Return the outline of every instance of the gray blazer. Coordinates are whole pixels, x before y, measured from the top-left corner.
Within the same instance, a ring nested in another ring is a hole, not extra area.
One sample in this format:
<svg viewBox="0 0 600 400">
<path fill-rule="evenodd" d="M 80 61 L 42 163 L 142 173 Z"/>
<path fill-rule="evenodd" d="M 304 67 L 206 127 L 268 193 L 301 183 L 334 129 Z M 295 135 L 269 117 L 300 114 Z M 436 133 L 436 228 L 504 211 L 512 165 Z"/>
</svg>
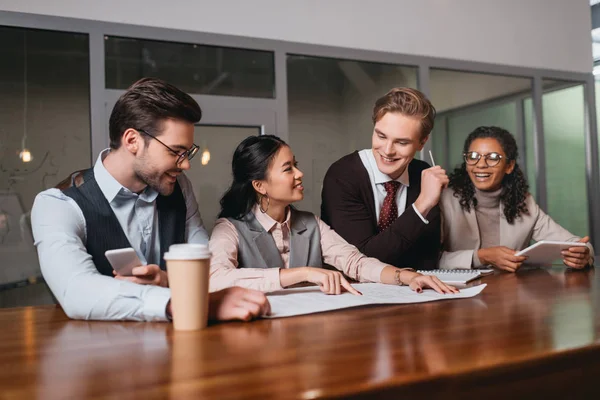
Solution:
<svg viewBox="0 0 600 400">
<path fill-rule="evenodd" d="M 240 268 L 284 268 L 283 261 L 273 238 L 260 224 L 256 219 L 252 210 L 241 220 L 227 218 L 235 226 L 239 237 L 238 260 Z M 290 268 L 306 266 L 323 267 L 319 228 L 313 213 L 302 211 L 291 208 L 290 227 Z"/>
<path fill-rule="evenodd" d="M 481 244 L 478 225 L 475 212 L 472 208 L 468 213 L 461 208 L 458 198 L 454 197 L 453 189 L 445 189 L 442 193 L 440 204 L 442 215 L 442 252 L 439 265 L 439 269 L 471 268 L 474 251 L 478 250 Z M 577 242 L 581 238 L 566 230 L 540 209 L 532 196 L 528 195 L 526 202 L 528 213 L 522 215 L 511 224 L 508 223 L 504 215 L 502 203 L 500 206 L 500 242 L 497 246 L 505 246 L 516 250 L 520 250 L 529 246 L 532 239 L 536 241 L 545 240 Z M 588 244 L 593 258 L 593 247 Z"/>
</svg>

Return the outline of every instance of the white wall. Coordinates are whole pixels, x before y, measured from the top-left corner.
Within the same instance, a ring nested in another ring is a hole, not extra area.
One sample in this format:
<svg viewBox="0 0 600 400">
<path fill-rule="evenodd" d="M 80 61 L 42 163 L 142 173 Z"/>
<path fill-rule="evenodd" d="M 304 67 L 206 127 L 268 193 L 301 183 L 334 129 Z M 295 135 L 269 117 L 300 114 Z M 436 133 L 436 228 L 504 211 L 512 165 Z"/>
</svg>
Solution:
<svg viewBox="0 0 600 400">
<path fill-rule="evenodd" d="M 590 72 L 592 67 L 590 6 L 588 0 L 330 0 L 236 0 L 207 1 L 203 0 L 102 0 L 0 0 L 0 10 L 34 13 L 115 22 L 292 41 L 493 63 L 581 72 Z"/>
</svg>

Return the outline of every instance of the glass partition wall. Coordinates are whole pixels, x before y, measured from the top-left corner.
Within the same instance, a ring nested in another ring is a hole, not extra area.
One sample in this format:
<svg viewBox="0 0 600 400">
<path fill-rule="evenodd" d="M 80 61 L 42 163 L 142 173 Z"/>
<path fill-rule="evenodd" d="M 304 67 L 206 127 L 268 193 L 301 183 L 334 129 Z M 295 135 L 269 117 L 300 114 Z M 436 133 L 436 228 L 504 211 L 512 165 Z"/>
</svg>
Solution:
<svg viewBox="0 0 600 400">
<path fill-rule="evenodd" d="M 600 220 L 594 207 L 600 200 L 597 178 L 599 165 L 596 119 L 589 116 L 590 107 L 595 107 L 593 75 L 518 67 L 267 40 L 5 12 L 0 12 L 0 43 L 4 53 L 0 65 L 0 306 L 10 305 L 1 301 L 3 290 L 40 275 L 27 216 L 37 192 L 53 186 L 71 171 L 91 166 L 99 151 L 108 145 L 107 119 L 117 98 L 134 81 L 145 76 L 161 77 L 187 91 L 199 102 L 205 114 L 195 133 L 197 143 L 210 152 L 210 162 L 204 166 L 198 157 L 190 173 L 206 224 L 210 230 L 218 211 L 215 205 L 231 178 L 227 170 L 234 145 L 247 135 L 268 133 L 281 136 L 290 143 L 305 174 L 305 199 L 297 207 L 319 214 L 322 177 L 330 164 L 344 155 L 370 146 L 372 130 L 371 113 L 375 99 L 395 86 L 416 87 L 428 95 L 438 110 L 436 125 L 425 150 L 432 149 L 436 162 L 449 171 L 460 162 L 464 139 L 478 125 L 498 125 L 512 132 L 518 140 L 521 165 L 527 174 L 531 190 L 542 207 L 566 227 L 579 235 L 590 234 L 597 248 Z M 12 263 L 16 249 L 30 261 Z M 32 304 L 37 300 L 16 298 L 11 304 Z"/>
<path fill-rule="evenodd" d="M 91 164 L 89 52 L 88 34 L 0 26 L 0 47 L 3 53 L 0 65 L 0 288 L 8 288 L 23 281 L 35 280 L 41 273 L 30 227 L 30 212 L 36 193 L 53 186 L 73 172 Z M 37 286 L 29 295 L 30 301 L 26 304 L 36 304 L 52 301 L 51 294 L 41 286 Z M 0 306 L 20 305 L 20 298 L 0 298 Z"/>
<path fill-rule="evenodd" d="M 430 69 L 430 97 L 437 110 L 436 126 L 431 138 L 435 158 L 448 172 L 462 163 L 463 144 L 468 135 L 476 128 L 480 126 L 497 126 L 505 129 L 515 136 L 522 156 L 525 152 L 524 127 L 525 119 L 522 112 L 522 102 L 524 98 L 531 98 L 531 78 L 524 78 L 481 73 L 471 73 L 441 69 Z M 520 158 L 519 162 L 523 168 L 527 169 L 525 158 Z"/>
<path fill-rule="evenodd" d="M 303 182 L 305 198 L 298 205 L 299 209 L 307 210 L 319 215 L 320 211 L 322 181 L 327 170 L 331 164 L 346 154 L 366 148 L 370 148 L 373 129 L 372 110 L 375 100 L 393 87 L 400 86 L 417 87 L 417 68 L 379 63 L 370 63 L 352 60 L 314 57 L 299 55 L 288 55 L 286 60 L 287 68 L 288 115 L 289 125 L 289 143 L 304 174 Z"/>
<path fill-rule="evenodd" d="M 590 235 L 588 201 L 588 189 L 586 183 L 585 114 L 583 85 L 565 81 L 544 80 L 542 101 L 543 109 L 544 139 L 545 158 L 546 190 L 548 202 L 547 211 L 557 222 L 570 231 L 580 236 Z"/>
</svg>

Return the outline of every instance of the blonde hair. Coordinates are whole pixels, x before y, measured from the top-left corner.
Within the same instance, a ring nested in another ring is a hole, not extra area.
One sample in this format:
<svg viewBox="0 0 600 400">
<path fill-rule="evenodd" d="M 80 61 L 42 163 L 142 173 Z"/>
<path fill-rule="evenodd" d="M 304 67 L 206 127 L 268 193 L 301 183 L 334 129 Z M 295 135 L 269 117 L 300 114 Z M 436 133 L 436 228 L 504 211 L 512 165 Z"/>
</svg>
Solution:
<svg viewBox="0 0 600 400">
<path fill-rule="evenodd" d="M 431 133 L 434 126 L 436 111 L 434 107 L 422 92 L 415 89 L 402 87 L 400 88 L 394 88 L 385 95 L 378 99 L 375 103 L 372 116 L 373 123 L 378 122 L 387 112 L 395 112 L 406 116 L 418 118 L 421 124 L 421 137 L 424 138 Z"/>
</svg>

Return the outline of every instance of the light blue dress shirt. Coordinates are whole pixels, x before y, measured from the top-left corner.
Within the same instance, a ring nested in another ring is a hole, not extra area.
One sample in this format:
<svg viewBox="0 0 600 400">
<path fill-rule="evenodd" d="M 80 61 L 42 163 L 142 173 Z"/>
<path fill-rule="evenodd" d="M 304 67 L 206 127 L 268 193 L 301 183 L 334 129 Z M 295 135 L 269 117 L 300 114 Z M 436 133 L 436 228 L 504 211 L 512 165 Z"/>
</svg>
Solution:
<svg viewBox="0 0 600 400">
<path fill-rule="evenodd" d="M 379 221 L 379 216 L 384 200 L 387 195 L 384 185 L 384 183 L 392 180 L 388 175 L 381 172 L 377 165 L 372 149 L 362 149 L 359 153 L 360 158 L 368 174 L 372 188 L 374 196 L 376 215 L 377 221 Z M 406 208 L 407 196 L 407 189 L 410 185 L 408 167 L 407 167 L 402 175 L 395 180 L 401 183 L 396 195 L 396 201 L 398 212 L 398 216 L 402 215 Z M 422 215 L 412 203 L 413 209 L 420 218 L 426 225 L 430 222 L 422 216 Z"/>
<path fill-rule="evenodd" d="M 31 212 L 32 228 L 43 276 L 55 296 L 69 317 L 77 319 L 130 320 L 145 321 L 166 320 L 166 306 L 170 298 L 170 289 L 151 285 L 140 285 L 99 274 L 86 248 L 86 223 L 82 211 L 73 199 L 65 195 L 59 189 L 51 188 L 37 195 Z M 148 264 L 159 264 L 160 254 L 158 215 L 156 207 L 157 192 L 148 187 L 138 195 L 123 187 L 105 168 L 102 161 L 110 149 L 106 149 L 99 156 L 94 166 L 94 174 L 99 187 L 110 205 L 131 245 L 136 251 L 141 261 Z M 187 204 L 185 242 L 208 244 L 208 235 L 203 225 L 190 180 L 182 174 L 177 178 Z"/>
</svg>

